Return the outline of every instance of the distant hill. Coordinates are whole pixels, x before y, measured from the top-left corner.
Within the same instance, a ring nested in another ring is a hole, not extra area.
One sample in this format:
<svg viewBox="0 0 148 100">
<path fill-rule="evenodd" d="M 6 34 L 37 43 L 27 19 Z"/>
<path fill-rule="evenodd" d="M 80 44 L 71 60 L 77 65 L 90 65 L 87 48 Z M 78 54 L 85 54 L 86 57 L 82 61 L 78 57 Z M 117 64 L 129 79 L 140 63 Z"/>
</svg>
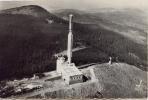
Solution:
<svg viewBox="0 0 148 100">
<path fill-rule="evenodd" d="M 137 9 L 125 8 L 127 9 L 113 9 L 103 8 L 95 11 L 85 12 L 87 11 L 82 11 L 71 9 L 66 9 L 58 10 L 54 11 L 54 14 L 66 20 L 67 19 L 68 19 L 67 15 L 71 13 L 74 13 L 75 19 L 74 17 L 74 22 L 91 25 L 89 28 L 89 29 L 91 28 L 97 32 L 102 32 L 101 28 L 102 29 L 110 31 L 109 32 L 108 34 L 104 34 L 105 36 L 105 38 L 106 40 L 108 35 L 109 37 L 109 33 L 113 33 L 112 32 L 116 34 L 115 36 L 111 35 L 111 40 L 116 36 L 120 35 L 124 37 L 127 40 L 129 40 L 133 42 L 139 46 L 140 46 L 141 50 L 139 51 L 140 55 L 136 55 L 139 53 L 133 53 L 133 51 L 129 52 L 129 55 L 135 56 L 136 58 L 138 57 L 142 58 L 139 56 L 145 55 L 144 60 L 146 64 L 146 59 L 147 51 L 146 53 L 147 47 L 147 27 L 148 25 L 147 20 L 146 22 L 148 16 L 147 15 L 146 11 L 141 10 Z M 127 54 L 127 51 L 129 51 L 131 50 L 124 50 L 123 47 L 121 51 L 125 51 Z M 123 45 L 127 45 L 126 42 L 122 42 L 124 43 L 120 43 Z M 114 38 L 118 40 L 115 41 L 121 41 L 120 38 Z M 132 46 L 132 48 L 136 48 L 134 47 Z M 129 48 L 129 46 L 126 47 Z M 144 54 L 141 53 L 143 52 Z M 116 47 L 118 47 L 117 45 Z M 124 47 L 126 46 L 122 46 Z M 115 45 L 114 46 L 115 48 Z"/>
<path fill-rule="evenodd" d="M 88 12 L 76 10 L 70 9 L 57 10 L 53 13 L 56 15 L 62 18 L 67 19 L 67 15 L 71 13 L 74 13 L 75 17 L 74 21 L 76 22 L 90 24 L 95 24 L 100 26 L 97 27 L 101 27 L 118 33 L 129 38 L 135 42 L 146 45 L 147 28 L 148 24 L 146 20 L 147 20 L 148 17 L 146 12 L 138 9 L 129 9 L 131 8 L 123 9 L 105 9 L 101 8 L 103 9 L 98 9 L 97 11 L 93 12 Z"/>
<path fill-rule="evenodd" d="M 66 48 L 66 44 L 61 44 L 63 43 L 58 41 L 66 41 L 65 38 L 63 39 L 58 36 L 62 33 L 64 37 L 66 37 L 67 31 L 67 22 L 46 11 L 46 10 L 38 6 L 30 5 L 29 6 L 25 6 L 1 11 L 0 18 L 0 49 L 1 47 L 0 54 L 0 66 L 1 74 L 0 79 L 10 76 L 20 76 L 21 78 L 20 72 L 22 75 L 22 77 L 25 73 L 27 75 L 35 72 L 36 73 L 40 72 L 47 70 L 52 70 L 56 68 L 50 67 L 48 65 L 53 66 L 50 59 L 53 59 L 52 55 L 57 52 L 59 48 Z M 56 46 L 58 45 L 62 46 L 60 47 Z"/>
<path fill-rule="evenodd" d="M 0 11 L 0 14 L 6 14 L 17 15 L 15 14 L 20 15 L 27 15 L 28 17 L 28 15 L 42 19 L 43 17 L 44 19 L 47 18 L 51 20 L 54 19 L 54 21 L 60 22 L 61 21 L 65 21 L 63 20 L 62 20 L 49 12 L 45 9 L 39 6 L 35 5 L 27 5 L 29 6 L 24 6 L 20 7 L 12 8 Z"/>
<path fill-rule="evenodd" d="M 25 6 L 14 8 L 4 10 L 3 9 L 0 13 L 11 14 L 18 14 L 31 15 L 35 17 L 47 17 L 50 13 L 48 11 L 41 7 L 36 5 L 27 5 L 29 6 Z"/>
<path fill-rule="evenodd" d="M 1 75 L 0 76 L 0 80 L 5 78 L 30 76 L 34 73 L 39 73 L 47 71 L 55 70 L 55 63 L 56 59 L 53 55 L 66 49 L 67 47 L 68 22 L 48 12 L 42 8 L 37 6 L 29 5 L 30 6 L 25 6 L 1 11 L 0 18 L 0 71 Z M 104 28 L 92 23 L 81 23 L 75 22 L 73 26 L 74 26 L 74 47 L 77 47 L 83 45 L 89 48 L 74 53 L 73 57 L 73 61 L 78 65 L 80 65 L 88 63 L 99 62 L 99 63 L 108 62 L 109 55 L 113 57 L 113 61 L 125 62 L 134 65 L 142 70 L 146 70 L 146 52 L 144 46 L 134 42 L 126 37 L 113 31 Z"/>
</svg>

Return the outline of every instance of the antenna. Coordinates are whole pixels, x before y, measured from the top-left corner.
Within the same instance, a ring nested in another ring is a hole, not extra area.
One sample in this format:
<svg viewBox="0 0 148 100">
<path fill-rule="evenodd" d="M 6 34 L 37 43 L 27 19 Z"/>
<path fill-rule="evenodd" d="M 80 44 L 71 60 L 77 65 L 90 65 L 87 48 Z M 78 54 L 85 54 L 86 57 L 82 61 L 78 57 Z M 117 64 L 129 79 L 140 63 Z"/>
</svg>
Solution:
<svg viewBox="0 0 148 100">
<path fill-rule="evenodd" d="M 69 16 L 69 28 L 68 39 L 67 52 L 68 61 L 69 65 L 71 62 L 72 54 L 73 40 L 72 27 L 72 19 L 73 15 L 71 13 Z"/>
<path fill-rule="evenodd" d="M 73 15 L 71 13 L 69 16 L 69 32 L 72 32 L 72 21 Z"/>
</svg>

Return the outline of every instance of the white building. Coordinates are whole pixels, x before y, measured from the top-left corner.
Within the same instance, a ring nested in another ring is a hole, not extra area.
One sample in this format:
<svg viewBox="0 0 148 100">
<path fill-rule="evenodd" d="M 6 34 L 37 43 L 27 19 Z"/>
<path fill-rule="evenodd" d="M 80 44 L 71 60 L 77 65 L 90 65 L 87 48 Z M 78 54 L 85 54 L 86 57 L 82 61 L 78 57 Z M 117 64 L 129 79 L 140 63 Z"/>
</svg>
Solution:
<svg viewBox="0 0 148 100">
<path fill-rule="evenodd" d="M 67 50 L 67 54 L 68 60 L 66 61 L 64 57 L 58 57 L 57 62 L 57 69 L 56 67 L 57 73 L 61 74 L 63 79 L 67 84 L 71 84 L 76 83 L 83 82 L 83 75 L 81 71 L 79 71 L 79 70 L 75 65 L 74 63 L 71 63 L 72 55 L 73 37 L 72 30 L 72 25 L 71 23 L 72 19 L 72 15 L 69 15 L 69 28 L 68 41 Z"/>
</svg>

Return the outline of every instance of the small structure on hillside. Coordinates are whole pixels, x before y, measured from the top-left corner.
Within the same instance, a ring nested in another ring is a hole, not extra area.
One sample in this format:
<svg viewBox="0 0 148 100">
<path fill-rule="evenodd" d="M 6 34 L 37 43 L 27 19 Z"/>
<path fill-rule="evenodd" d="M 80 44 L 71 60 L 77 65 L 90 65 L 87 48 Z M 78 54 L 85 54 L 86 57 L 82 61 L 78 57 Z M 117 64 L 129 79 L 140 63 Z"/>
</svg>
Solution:
<svg viewBox="0 0 148 100">
<path fill-rule="evenodd" d="M 56 69 L 57 73 L 61 74 L 62 77 L 67 84 L 71 84 L 76 83 L 83 82 L 83 75 L 81 71 L 79 71 L 79 70 L 75 65 L 74 63 L 71 63 L 72 59 L 72 53 L 73 41 L 72 26 L 72 22 L 71 24 L 72 20 L 72 15 L 69 15 L 69 31 L 68 38 L 67 53 L 67 58 L 68 56 L 67 62 L 63 56 L 59 57 L 58 56 Z"/>
<path fill-rule="evenodd" d="M 54 20 L 50 19 L 46 19 L 46 21 L 50 24 L 54 23 Z"/>
<path fill-rule="evenodd" d="M 112 63 L 112 57 L 109 57 L 109 61 L 108 64 L 111 65 Z"/>
</svg>

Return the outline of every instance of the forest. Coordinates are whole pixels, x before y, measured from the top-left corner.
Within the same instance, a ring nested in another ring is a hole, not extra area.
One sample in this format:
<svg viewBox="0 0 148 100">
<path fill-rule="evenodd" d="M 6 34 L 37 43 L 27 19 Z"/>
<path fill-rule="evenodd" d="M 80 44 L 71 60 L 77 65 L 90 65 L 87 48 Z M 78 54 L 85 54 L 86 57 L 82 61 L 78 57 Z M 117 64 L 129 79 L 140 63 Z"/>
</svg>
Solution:
<svg viewBox="0 0 148 100">
<path fill-rule="evenodd" d="M 49 17 L 48 16 L 44 17 L 40 17 L 40 18 L 29 15 L 17 14 L 0 14 L 0 71 L 1 75 L 0 76 L 0 80 L 7 79 L 12 79 L 26 77 L 31 77 L 35 73 L 40 73 L 55 70 L 56 64 L 56 59 L 53 55 L 62 51 L 67 48 L 68 22 L 55 16 Z M 87 24 L 73 23 L 74 45 L 76 47 L 80 46 L 80 44 L 85 46 L 89 48 L 79 51 L 73 53 L 73 61 L 76 65 L 80 65 L 92 63 L 96 62 L 99 63 L 105 63 L 109 61 L 109 57 L 113 57 L 113 62 L 124 62 L 135 66 L 143 70 L 146 70 L 146 59 L 147 61 L 146 54 L 147 56 L 146 50 L 146 46 L 141 45 L 136 43 L 129 39 L 115 32 L 104 29 L 98 25 L 94 24 Z M 51 24 L 46 21 L 47 18 L 55 22 Z"/>
</svg>

